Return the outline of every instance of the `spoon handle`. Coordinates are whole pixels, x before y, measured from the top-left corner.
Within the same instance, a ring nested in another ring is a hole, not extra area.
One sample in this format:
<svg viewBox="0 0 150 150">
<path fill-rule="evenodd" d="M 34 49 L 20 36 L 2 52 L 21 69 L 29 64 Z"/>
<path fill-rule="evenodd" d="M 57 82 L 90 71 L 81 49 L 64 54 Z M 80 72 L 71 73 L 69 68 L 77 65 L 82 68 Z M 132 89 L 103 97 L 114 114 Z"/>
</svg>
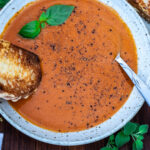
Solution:
<svg viewBox="0 0 150 150">
<path fill-rule="evenodd" d="M 126 63 L 120 56 L 120 54 L 118 54 L 118 55 L 115 59 L 120 65 L 127 74 L 133 83 L 141 94 L 149 106 L 150 106 L 150 88 L 140 79 L 138 75 L 135 74 L 135 73 Z"/>
<path fill-rule="evenodd" d="M 3 133 L 0 133 L 0 150 L 2 150 L 3 137 L 4 137 Z"/>
</svg>

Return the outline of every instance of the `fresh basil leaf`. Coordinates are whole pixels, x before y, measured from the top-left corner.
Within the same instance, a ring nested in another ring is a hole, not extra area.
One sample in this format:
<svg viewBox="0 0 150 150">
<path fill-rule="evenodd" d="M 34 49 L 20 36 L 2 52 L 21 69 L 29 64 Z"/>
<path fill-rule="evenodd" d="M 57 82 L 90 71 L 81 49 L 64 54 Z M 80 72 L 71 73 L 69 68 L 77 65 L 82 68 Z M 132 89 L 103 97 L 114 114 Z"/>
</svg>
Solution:
<svg viewBox="0 0 150 150">
<path fill-rule="evenodd" d="M 45 28 L 46 27 L 46 23 L 42 22 L 41 24 L 41 28 Z"/>
<path fill-rule="evenodd" d="M 144 136 L 143 135 L 139 135 L 137 132 L 137 134 L 133 134 L 134 137 L 139 140 L 143 140 L 144 138 Z"/>
<path fill-rule="evenodd" d="M 139 128 L 139 132 L 140 134 L 144 134 L 148 132 L 148 130 L 149 126 L 145 124 L 146 125 L 141 125 Z"/>
<path fill-rule="evenodd" d="M 3 8 L 9 1 L 10 0 L 0 0 L 0 8 Z"/>
<path fill-rule="evenodd" d="M 130 141 L 130 136 L 126 135 L 121 131 L 122 132 L 120 132 L 116 135 L 115 142 L 118 148 L 119 147 L 120 147 L 124 145 Z"/>
<path fill-rule="evenodd" d="M 137 150 L 142 150 L 143 148 L 143 142 L 141 140 L 137 140 L 135 141 L 136 147 Z"/>
<path fill-rule="evenodd" d="M 120 150 L 116 147 L 112 147 L 114 148 L 111 150 Z"/>
<path fill-rule="evenodd" d="M 108 144 L 113 145 L 115 144 L 115 137 L 116 136 L 112 135 L 109 137 Z"/>
<path fill-rule="evenodd" d="M 38 36 L 41 30 L 40 26 L 40 22 L 38 21 L 32 21 L 28 23 L 24 26 L 22 28 L 19 32 L 19 36 L 20 35 L 25 38 L 29 38 L 33 39 Z"/>
<path fill-rule="evenodd" d="M 132 145 L 132 150 L 138 150 L 136 148 L 136 144 L 134 140 L 134 143 Z"/>
<path fill-rule="evenodd" d="M 99 150 L 111 150 L 113 149 L 108 147 L 104 147 Z"/>
<path fill-rule="evenodd" d="M 134 133 L 137 133 L 139 130 L 139 126 L 141 125 L 137 123 L 133 123 L 137 125 L 137 127 Z"/>
<path fill-rule="evenodd" d="M 71 14 L 75 7 L 74 6 L 66 5 L 56 5 L 49 7 L 46 12 L 46 17 L 48 18 L 47 23 L 52 26 L 56 26 L 64 23 L 68 18 Z"/>
<path fill-rule="evenodd" d="M 58 21 L 52 18 L 51 18 L 47 20 L 47 23 L 52 26 L 59 25 L 57 22 Z M 62 23 L 61 22 L 61 24 L 62 24 Z"/>
<path fill-rule="evenodd" d="M 136 127 L 137 129 L 137 124 L 130 122 L 126 124 L 123 131 L 125 135 L 131 135 L 134 131 L 135 133 Z"/>
<path fill-rule="evenodd" d="M 40 17 L 39 20 L 41 22 L 45 22 L 47 19 L 46 13 L 44 12 L 43 12 Z"/>
<path fill-rule="evenodd" d="M 112 134 L 109 138 L 109 141 L 113 141 L 115 138 L 114 134 L 113 136 Z"/>
<path fill-rule="evenodd" d="M 144 138 L 144 136 L 140 135 L 138 135 L 137 138 L 139 140 L 143 140 Z"/>
</svg>

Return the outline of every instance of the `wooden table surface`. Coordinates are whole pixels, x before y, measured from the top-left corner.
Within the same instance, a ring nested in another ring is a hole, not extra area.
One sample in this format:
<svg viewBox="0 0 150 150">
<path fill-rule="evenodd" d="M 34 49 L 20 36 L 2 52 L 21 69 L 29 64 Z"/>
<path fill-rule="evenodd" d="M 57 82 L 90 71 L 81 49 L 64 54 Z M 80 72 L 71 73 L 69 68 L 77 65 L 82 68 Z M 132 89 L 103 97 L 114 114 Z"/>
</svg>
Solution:
<svg viewBox="0 0 150 150">
<path fill-rule="evenodd" d="M 0 132 L 2 132 L 4 133 L 4 137 L 3 146 L 2 150 L 100 150 L 100 148 L 104 146 L 107 142 L 107 139 L 94 143 L 86 145 L 80 146 L 68 147 L 51 145 L 47 144 L 34 140 L 18 131 L 10 125 L 3 119 L 3 120 L 0 124 Z M 132 121 L 142 124 L 149 124 L 150 126 L 150 108 L 145 104 L 140 111 L 134 118 Z M 147 135 L 145 135 L 144 144 L 144 150 L 150 150 L 150 129 Z M 130 144 L 125 145 L 121 150 L 132 150 L 132 143 L 128 143 Z"/>
</svg>

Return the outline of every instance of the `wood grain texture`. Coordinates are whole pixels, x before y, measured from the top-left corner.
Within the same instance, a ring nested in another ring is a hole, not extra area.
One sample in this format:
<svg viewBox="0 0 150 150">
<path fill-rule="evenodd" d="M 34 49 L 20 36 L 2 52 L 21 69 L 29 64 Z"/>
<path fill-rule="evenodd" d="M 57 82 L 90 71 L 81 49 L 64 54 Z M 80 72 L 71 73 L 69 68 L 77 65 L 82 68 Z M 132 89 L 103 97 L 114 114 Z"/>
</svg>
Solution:
<svg viewBox="0 0 150 150">
<path fill-rule="evenodd" d="M 101 147 L 105 146 L 106 142 L 107 144 L 107 139 L 94 143 L 86 145 L 80 146 L 68 147 L 51 145 L 40 142 L 30 138 L 18 131 L 10 125 L 3 119 L 3 122 L 0 123 L 0 132 L 2 132 L 5 134 L 3 143 L 3 147 L 2 150 L 100 150 Z M 150 126 L 150 108 L 145 104 L 140 111 L 134 118 L 132 121 L 142 124 L 149 124 Z M 150 129 L 148 133 L 145 137 L 144 142 L 144 150 L 150 150 Z M 130 144 L 125 145 L 121 150 L 132 150 L 132 143 L 128 143 Z"/>
</svg>

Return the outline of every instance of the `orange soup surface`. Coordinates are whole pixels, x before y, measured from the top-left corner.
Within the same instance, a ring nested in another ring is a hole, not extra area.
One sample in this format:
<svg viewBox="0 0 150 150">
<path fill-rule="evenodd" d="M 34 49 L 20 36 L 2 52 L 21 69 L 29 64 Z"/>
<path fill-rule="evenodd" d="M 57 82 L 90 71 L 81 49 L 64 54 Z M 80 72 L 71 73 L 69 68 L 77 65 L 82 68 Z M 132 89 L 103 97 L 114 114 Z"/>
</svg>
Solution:
<svg viewBox="0 0 150 150">
<path fill-rule="evenodd" d="M 116 12 L 110 8 L 94 0 L 39 0 L 25 8 L 12 19 L 7 26 L 3 34 L 3 38 L 19 46 L 35 53 L 40 57 L 43 75 L 40 86 L 34 94 L 26 100 L 21 100 L 16 103 L 10 103 L 13 108 L 27 120 L 36 125 L 46 129 L 61 132 L 78 131 L 93 127 L 109 119 L 121 108 L 128 98 L 133 88 L 132 83 L 119 66 L 114 60 L 116 55 L 120 51 L 123 58 L 134 71 L 137 72 L 137 57 L 135 44 L 130 31 L 125 23 L 124 23 Z M 28 22 L 38 19 L 41 13 L 51 6 L 57 4 L 63 4 L 76 6 L 72 14 L 64 24 L 57 26 L 49 26 L 47 25 L 36 39 L 25 39 L 18 35 L 19 30 Z"/>
</svg>

